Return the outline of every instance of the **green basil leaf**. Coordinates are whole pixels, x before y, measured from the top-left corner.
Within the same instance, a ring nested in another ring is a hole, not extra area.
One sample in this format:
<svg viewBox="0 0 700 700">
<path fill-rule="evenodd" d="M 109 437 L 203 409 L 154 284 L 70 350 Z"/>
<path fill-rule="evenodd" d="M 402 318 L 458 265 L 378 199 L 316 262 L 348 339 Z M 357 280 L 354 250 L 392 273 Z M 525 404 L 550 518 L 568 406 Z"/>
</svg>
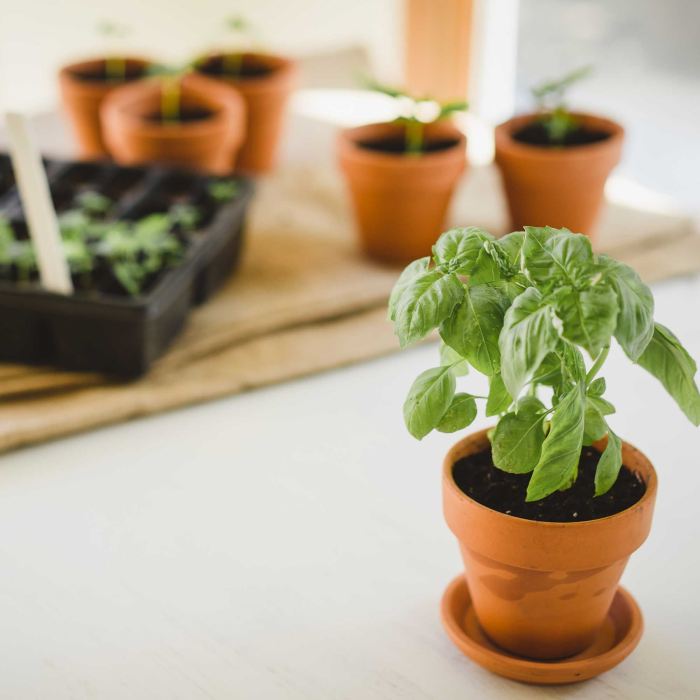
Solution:
<svg viewBox="0 0 700 700">
<path fill-rule="evenodd" d="M 583 387 L 580 383 L 575 385 L 564 395 L 554 411 L 549 432 L 543 443 L 541 455 L 528 485 L 526 501 L 537 501 L 559 490 L 570 487 L 577 475 L 583 441 L 584 425 L 584 396 Z"/>
<path fill-rule="evenodd" d="M 600 496 L 607 492 L 614 484 L 617 478 L 622 465 L 622 443 L 620 439 L 610 428 L 608 431 L 608 442 L 606 447 L 602 454 L 597 466 L 595 477 L 595 496 Z"/>
<path fill-rule="evenodd" d="M 411 435 L 420 440 L 438 425 L 450 406 L 455 392 L 456 384 L 454 375 L 449 367 L 442 367 L 429 369 L 420 374 L 411 387 L 403 407 L 405 424 Z"/>
<path fill-rule="evenodd" d="M 587 350 L 590 356 L 595 359 L 604 346 L 608 344 L 615 330 L 618 311 L 617 297 L 612 288 L 604 284 L 599 283 L 580 291 L 570 288 L 562 288 L 556 296 L 555 308 L 557 315 L 562 321 L 562 336 Z"/>
<path fill-rule="evenodd" d="M 529 278 L 543 289 L 549 288 L 558 283 L 567 284 L 575 287 L 582 283 L 587 282 L 593 269 L 593 255 L 590 240 L 582 234 L 572 234 L 565 229 L 558 230 L 547 227 L 525 227 L 525 241 L 523 247 L 524 265 Z"/>
<path fill-rule="evenodd" d="M 501 268 L 497 262 L 488 251 L 485 246 L 479 254 L 470 275 L 469 284 L 474 285 L 491 284 L 497 282 L 501 279 Z"/>
<path fill-rule="evenodd" d="M 532 383 L 540 384 L 552 387 L 562 384 L 562 359 L 554 352 L 550 352 L 544 358 L 540 364 L 532 379 Z"/>
<path fill-rule="evenodd" d="M 630 267 L 601 254 L 599 261 L 606 277 L 612 285 L 618 298 L 619 313 L 615 330 L 615 336 L 627 355 L 633 360 L 637 360 L 649 343 L 654 333 L 654 301 L 651 291 L 641 280 L 637 273 Z"/>
<path fill-rule="evenodd" d="M 396 313 L 401 297 L 406 289 L 415 278 L 428 271 L 431 257 L 427 256 L 412 262 L 402 271 L 393 288 L 389 299 L 388 308 L 388 317 L 390 321 L 394 321 L 396 317 Z"/>
<path fill-rule="evenodd" d="M 616 411 L 615 407 L 608 401 L 602 397 L 594 396 L 589 396 L 588 399 L 597 409 L 603 416 L 614 414 Z"/>
<path fill-rule="evenodd" d="M 476 417 L 477 413 L 477 409 L 476 402 L 473 396 L 465 393 L 459 393 L 454 396 L 449 407 L 436 427 L 439 432 L 450 433 L 463 429 L 472 423 Z"/>
<path fill-rule="evenodd" d="M 659 323 L 655 323 L 654 336 L 638 360 L 638 364 L 644 368 L 660 381 L 691 422 L 696 426 L 700 425 L 700 394 L 694 379 L 697 369 L 696 363 L 683 347 L 680 342 L 670 330 Z"/>
<path fill-rule="evenodd" d="M 598 377 L 592 381 L 587 390 L 588 395 L 592 397 L 599 397 L 603 395 L 606 389 L 606 382 L 604 377 Z"/>
<path fill-rule="evenodd" d="M 603 438 L 608 431 L 607 424 L 601 412 L 593 399 L 587 397 L 586 401 L 584 417 L 584 436 L 583 441 L 585 445 L 590 445 L 594 442 Z"/>
<path fill-rule="evenodd" d="M 521 270 L 521 255 L 525 240 L 525 235 L 524 231 L 517 231 L 508 234 L 497 240 L 497 244 L 505 254 L 508 262 L 515 272 Z"/>
<path fill-rule="evenodd" d="M 490 376 L 490 382 L 489 392 L 487 400 L 485 412 L 488 417 L 500 414 L 508 410 L 512 403 L 512 399 L 506 388 L 500 373 Z"/>
<path fill-rule="evenodd" d="M 395 328 L 402 348 L 422 338 L 450 315 L 465 294 L 465 288 L 455 274 L 442 275 L 439 271 L 429 270 L 412 279 L 402 293 L 396 309 Z"/>
<path fill-rule="evenodd" d="M 477 227 L 466 227 L 452 229 L 442 234 L 433 247 L 433 256 L 437 265 L 447 267 L 451 271 L 466 275 L 471 273 L 483 248 L 484 242 L 493 240 L 493 236 Z"/>
<path fill-rule="evenodd" d="M 450 366 L 455 376 L 463 376 L 468 374 L 469 368 L 467 361 L 462 357 L 452 348 L 446 344 L 442 343 L 440 347 L 440 355 L 441 365 L 446 366 Z"/>
<path fill-rule="evenodd" d="M 543 424 L 546 412 L 543 404 L 537 399 L 533 397 L 524 397 L 518 401 L 515 411 L 507 414 L 500 419 L 496 427 L 492 440 L 492 456 L 494 465 L 506 472 L 518 474 L 531 472 L 539 462 L 543 442 L 545 438 Z"/>
<path fill-rule="evenodd" d="M 444 342 L 468 360 L 469 364 L 482 373 L 490 376 L 498 372 L 500 365 L 500 355 L 498 342 L 508 301 L 502 291 L 490 285 L 481 285 L 467 288 L 463 301 L 441 325 L 440 334 Z"/>
<path fill-rule="evenodd" d="M 513 399 L 517 398 L 522 388 L 533 376 L 546 356 L 557 347 L 559 337 L 553 323 L 553 316 L 551 307 L 544 303 L 541 293 L 535 287 L 530 287 L 517 298 L 506 312 L 499 340 L 501 359 L 501 371 L 504 383 Z"/>
</svg>

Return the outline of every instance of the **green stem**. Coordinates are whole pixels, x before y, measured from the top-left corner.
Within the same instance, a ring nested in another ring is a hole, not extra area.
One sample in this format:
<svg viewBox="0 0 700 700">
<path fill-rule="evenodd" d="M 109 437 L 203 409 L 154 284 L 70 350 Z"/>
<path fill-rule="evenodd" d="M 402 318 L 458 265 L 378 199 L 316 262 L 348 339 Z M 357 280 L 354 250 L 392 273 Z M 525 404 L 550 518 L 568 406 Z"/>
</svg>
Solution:
<svg viewBox="0 0 700 700">
<path fill-rule="evenodd" d="M 406 121 L 405 135 L 406 153 L 412 155 L 418 155 L 422 152 L 423 146 L 423 125 L 419 120 L 412 118 Z"/>
<path fill-rule="evenodd" d="M 608 355 L 610 348 L 610 344 L 607 344 L 601 351 L 598 356 L 594 363 L 588 372 L 586 376 L 586 384 L 588 387 L 604 363 Z"/>
<path fill-rule="evenodd" d="M 115 81 L 124 81 L 126 76 L 126 63 L 125 59 L 119 57 L 105 58 L 105 73 L 108 80 Z"/>
<path fill-rule="evenodd" d="M 237 77 L 241 75 L 243 66 L 243 53 L 239 52 L 235 53 L 226 53 L 223 57 L 223 71 L 225 75 L 229 75 Z"/>
<path fill-rule="evenodd" d="M 170 77 L 163 79 L 161 89 L 161 117 L 164 122 L 178 121 L 180 117 L 180 81 L 179 77 Z"/>
</svg>

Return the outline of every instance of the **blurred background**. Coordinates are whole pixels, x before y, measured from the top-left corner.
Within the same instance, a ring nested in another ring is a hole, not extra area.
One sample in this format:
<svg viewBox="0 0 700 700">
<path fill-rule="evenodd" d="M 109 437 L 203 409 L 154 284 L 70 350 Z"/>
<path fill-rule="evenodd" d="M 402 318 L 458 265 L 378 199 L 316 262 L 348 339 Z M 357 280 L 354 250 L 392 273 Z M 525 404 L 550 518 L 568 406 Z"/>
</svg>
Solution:
<svg viewBox="0 0 700 700">
<path fill-rule="evenodd" d="M 691 0 L 539 0 L 355 0 L 351 3 L 326 0 L 147 0 L 123 0 L 117 3 L 104 0 L 31 0 L 22 3 L 0 0 L 0 109 L 20 109 L 34 112 L 54 109 L 57 102 L 56 72 L 59 66 L 75 58 L 104 53 L 109 47 L 177 62 L 227 42 L 222 19 L 240 13 L 254 25 L 263 47 L 306 58 L 305 86 L 315 91 L 298 94 L 292 109 L 324 115 L 329 119 L 360 122 L 375 114 L 377 103 L 368 101 L 365 115 L 354 100 L 350 103 L 329 90 L 356 87 L 358 74 L 368 70 L 382 80 L 400 85 L 406 83 L 409 63 L 420 51 L 407 45 L 430 40 L 433 24 L 448 12 L 462 13 L 463 25 L 453 27 L 455 34 L 431 49 L 437 60 L 450 61 L 448 54 L 465 43 L 458 35 L 469 26 L 475 41 L 463 67 L 469 72 L 464 87 L 472 104 L 472 112 L 490 124 L 530 107 L 529 86 L 589 62 L 595 66 L 595 75 L 572 90 L 571 104 L 613 116 L 625 125 L 629 133 L 620 173 L 659 193 L 670 195 L 692 212 L 699 211 L 694 168 L 700 157 L 700 4 Z M 99 22 L 106 19 L 125 24 L 130 30 L 127 37 L 108 40 L 95 30 Z"/>
</svg>

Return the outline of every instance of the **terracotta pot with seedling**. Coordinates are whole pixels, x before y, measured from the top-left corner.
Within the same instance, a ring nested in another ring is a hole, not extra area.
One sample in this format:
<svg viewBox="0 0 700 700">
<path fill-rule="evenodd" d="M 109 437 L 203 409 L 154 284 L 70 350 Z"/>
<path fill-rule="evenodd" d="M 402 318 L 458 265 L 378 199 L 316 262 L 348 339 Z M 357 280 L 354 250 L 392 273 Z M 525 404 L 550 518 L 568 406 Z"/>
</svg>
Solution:
<svg viewBox="0 0 700 700">
<path fill-rule="evenodd" d="M 517 116 L 497 127 L 495 133 L 496 163 L 500 171 L 508 204 L 512 229 L 520 229 L 526 224 L 566 227 L 594 236 L 603 201 L 605 184 L 610 172 L 620 160 L 624 131 L 620 125 L 603 117 L 567 110 L 564 93 L 575 83 L 590 74 L 590 68 L 582 68 L 558 80 L 544 83 L 531 90 L 539 108 L 536 113 Z"/>
<path fill-rule="evenodd" d="M 393 122 L 374 124 L 341 131 L 338 142 L 338 158 L 350 192 L 362 248 L 370 256 L 383 262 L 402 263 L 428 253 L 444 225 L 453 191 L 466 166 L 466 140 L 462 132 L 450 122 L 450 117 L 467 109 L 466 102 L 439 103 L 429 98 L 414 98 L 399 90 L 372 83 L 371 88 L 395 99 L 403 114 Z"/>
<path fill-rule="evenodd" d="M 59 86 L 64 110 L 70 122 L 78 147 L 80 156 L 86 158 L 101 158 L 108 153 L 102 137 L 99 114 L 100 108 L 107 95 L 120 85 L 140 79 L 146 74 L 149 64 L 145 59 L 116 55 L 105 58 L 91 59 L 64 66 L 59 73 Z M 104 22 L 99 25 L 99 32 L 105 37 L 120 38 L 129 34 L 124 26 L 109 22 Z"/>
<path fill-rule="evenodd" d="M 152 68 L 153 78 L 117 90 L 108 97 L 101 108 L 101 119 L 105 141 L 110 153 L 118 163 L 128 165 L 155 162 L 185 167 L 209 173 L 224 174 L 232 170 L 243 138 L 245 126 L 245 105 L 239 94 L 231 87 L 192 72 L 191 64 L 177 68 L 157 66 Z"/>
<path fill-rule="evenodd" d="M 403 409 L 408 432 L 420 440 L 433 430 L 452 432 L 466 428 L 477 416 L 477 402 L 485 402 L 485 414 L 496 419 L 496 427 L 466 436 L 448 452 L 443 469 L 443 502 L 446 521 L 458 540 L 466 572 L 450 585 L 443 599 L 442 616 L 449 635 L 464 653 L 495 672 L 526 682 L 557 683 L 583 680 L 615 666 L 633 650 L 642 634 L 641 614 L 631 595 L 617 585 L 630 555 L 644 542 L 650 530 L 658 477 L 648 458 L 614 432 L 610 419 L 616 408 L 605 398 L 606 380 L 601 374 L 611 345 L 616 340 L 630 360 L 658 379 L 694 425 L 700 424 L 700 393 L 695 382 L 696 364 L 672 332 L 654 320 L 653 294 L 631 268 L 607 256 L 594 254 L 588 237 L 562 229 L 528 227 L 498 240 L 479 228 L 454 229 L 442 235 L 431 254 L 408 265 L 391 294 L 389 313 L 402 346 L 412 344 L 437 328 L 442 340 L 440 365 L 423 372 L 412 385 Z M 470 367 L 489 377 L 489 390 L 485 397 L 457 389 L 457 383 Z"/>
<path fill-rule="evenodd" d="M 248 173 L 259 174 L 271 171 L 275 166 L 287 103 L 297 77 L 296 63 L 288 58 L 254 50 L 253 30 L 247 21 L 240 17 L 230 17 L 225 22 L 225 28 L 234 38 L 234 43 L 239 47 L 231 51 L 213 53 L 197 61 L 194 66 L 199 73 L 224 82 L 236 88 L 245 101 L 247 116 L 246 134 L 236 162 L 237 169 Z"/>
</svg>

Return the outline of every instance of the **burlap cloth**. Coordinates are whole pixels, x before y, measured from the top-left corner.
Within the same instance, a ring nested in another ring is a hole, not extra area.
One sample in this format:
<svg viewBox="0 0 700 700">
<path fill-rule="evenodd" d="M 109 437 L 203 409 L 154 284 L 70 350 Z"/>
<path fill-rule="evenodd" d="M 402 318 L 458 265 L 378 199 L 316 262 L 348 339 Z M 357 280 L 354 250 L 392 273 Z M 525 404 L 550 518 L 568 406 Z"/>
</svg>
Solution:
<svg viewBox="0 0 700 700">
<path fill-rule="evenodd" d="M 348 208 L 339 178 L 332 172 L 290 168 L 261 183 L 250 217 L 244 261 L 239 272 L 209 303 L 193 312 L 182 336 L 146 377 L 129 383 L 115 383 L 99 375 L 79 374 L 19 365 L 0 365 L 0 451 L 6 450 L 99 426 L 235 393 L 371 358 L 396 350 L 397 344 L 385 316 L 385 303 L 398 271 L 365 261 L 356 251 Z M 700 238 L 688 217 L 609 204 L 601 228 L 599 248 L 634 266 L 648 282 L 700 270 Z M 481 225 L 495 233 L 504 230 L 504 208 L 495 174 L 491 168 L 473 169 L 455 198 L 454 218 L 458 223 Z"/>
</svg>

